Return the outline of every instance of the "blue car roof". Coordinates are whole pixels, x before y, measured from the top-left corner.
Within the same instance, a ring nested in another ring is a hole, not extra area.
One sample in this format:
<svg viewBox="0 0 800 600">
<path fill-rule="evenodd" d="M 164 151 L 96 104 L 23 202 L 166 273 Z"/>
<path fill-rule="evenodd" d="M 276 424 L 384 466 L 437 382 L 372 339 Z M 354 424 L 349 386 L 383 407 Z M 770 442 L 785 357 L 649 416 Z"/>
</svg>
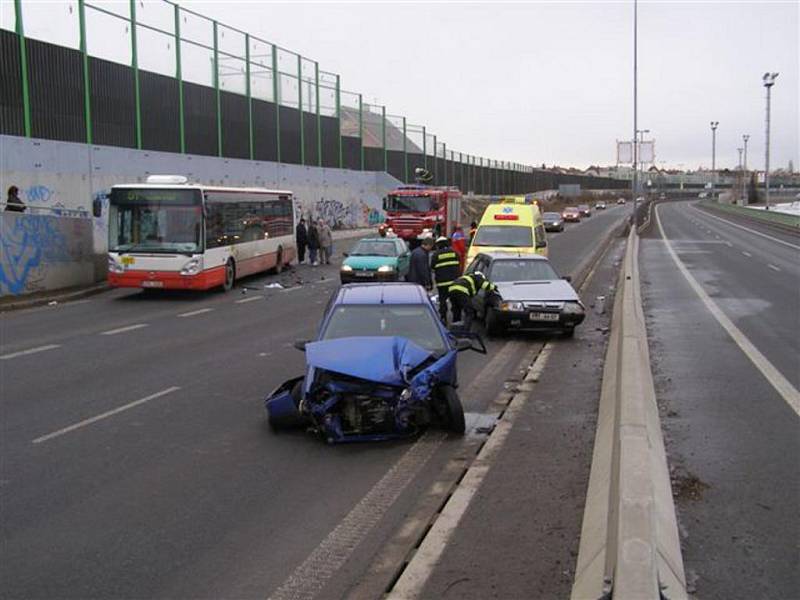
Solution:
<svg viewBox="0 0 800 600">
<path fill-rule="evenodd" d="M 349 304 L 425 304 L 429 303 L 426 292 L 421 286 L 411 283 L 395 282 L 397 283 L 382 283 L 348 284 L 341 287 L 335 302 L 336 305 Z"/>
</svg>

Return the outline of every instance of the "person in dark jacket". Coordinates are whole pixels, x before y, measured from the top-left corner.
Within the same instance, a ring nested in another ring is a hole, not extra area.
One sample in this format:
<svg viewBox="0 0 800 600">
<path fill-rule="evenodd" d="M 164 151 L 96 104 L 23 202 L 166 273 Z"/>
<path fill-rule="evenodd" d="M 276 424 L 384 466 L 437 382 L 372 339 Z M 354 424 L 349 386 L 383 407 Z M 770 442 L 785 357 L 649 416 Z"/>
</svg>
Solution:
<svg viewBox="0 0 800 600">
<path fill-rule="evenodd" d="M 308 228 L 308 239 L 309 259 L 312 266 L 316 266 L 319 264 L 317 259 L 320 246 L 320 239 L 318 230 L 312 218 Z"/>
<path fill-rule="evenodd" d="M 416 283 L 428 289 L 432 289 L 432 281 L 429 254 L 433 245 L 433 238 L 425 238 L 417 248 L 411 252 L 409 270 L 406 279 L 409 282 Z"/>
<path fill-rule="evenodd" d="M 19 197 L 19 191 L 18 187 L 13 185 L 8 188 L 7 195 L 6 206 L 5 210 L 11 212 L 25 212 L 26 208 L 25 204 Z"/>
<path fill-rule="evenodd" d="M 308 231 L 307 231 L 305 219 L 302 217 L 296 227 L 296 239 L 298 255 L 298 261 L 300 264 L 304 263 L 306 249 L 308 242 Z"/>
<path fill-rule="evenodd" d="M 484 290 L 488 293 L 492 292 L 496 290 L 496 286 L 491 282 L 479 271 L 461 276 L 454 281 L 449 288 L 449 296 L 452 305 L 454 322 L 461 321 L 463 316 L 463 327 L 466 331 L 470 330 L 472 322 L 475 316 L 475 311 L 472 305 L 472 299 L 476 296 L 479 291 Z"/>
<path fill-rule="evenodd" d="M 435 279 L 438 296 L 440 317 L 446 325 L 447 322 L 449 287 L 461 274 L 458 254 L 450 247 L 450 243 L 447 237 L 441 236 L 436 241 L 436 249 L 431 256 L 431 266 Z"/>
</svg>

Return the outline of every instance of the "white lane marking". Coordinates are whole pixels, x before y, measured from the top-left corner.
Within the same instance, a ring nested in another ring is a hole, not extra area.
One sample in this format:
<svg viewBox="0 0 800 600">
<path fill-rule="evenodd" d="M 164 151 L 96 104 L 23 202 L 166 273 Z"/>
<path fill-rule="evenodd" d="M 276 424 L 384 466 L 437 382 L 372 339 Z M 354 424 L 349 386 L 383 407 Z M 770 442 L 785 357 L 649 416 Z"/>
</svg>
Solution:
<svg viewBox="0 0 800 600">
<path fill-rule="evenodd" d="M 38 444 L 63 435 L 119 413 L 130 409 L 154 399 L 161 397 L 174 392 L 182 388 L 174 386 L 111 410 L 81 421 L 48 434 L 42 436 L 33 440 L 32 443 Z"/>
<path fill-rule="evenodd" d="M 727 241 L 723 242 L 729 247 L 733 247 L 733 244 L 731 242 Z"/>
<path fill-rule="evenodd" d="M 264 296 L 251 296 L 246 298 L 235 301 L 235 303 L 240 304 L 251 302 L 256 300 L 260 300 L 264 299 Z"/>
<path fill-rule="evenodd" d="M 721 221 L 729 225 L 749 232 L 753 234 L 770 240 L 777 243 L 796 249 L 800 250 L 800 246 L 782 240 L 732 222 L 726 219 L 708 213 L 703 211 L 692 204 L 693 208 L 705 216 Z"/>
<path fill-rule="evenodd" d="M 746 251 L 742 251 L 741 253 L 746 257 L 752 257 L 752 254 Z"/>
<path fill-rule="evenodd" d="M 481 486 L 494 461 L 500 453 L 513 426 L 516 416 L 524 406 L 530 393 L 517 393 L 506 410 L 502 419 L 498 421 L 492 433 L 444 507 L 407 566 L 387 597 L 391 600 L 420 598 L 424 587 L 443 553 L 448 543 Z M 553 347 L 548 343 L 543 348 L 525 379 L 537 379 L 545 367 L 548 358 Z"/>
<path fill-rule="evenodd" d="M 176 315 L 180 318 L 184 318 L 198 315 L 213 311 L 213 308 L 204 308 L 180 314 Z"/>
<path fill-rule="evenodd" d="M 781 270 L 780 268 L 772 264 L 771 264 L 766 265 L 771 269 L 777 272 L 780 272 Z"/>
<path fill-rule="evenodd" d="M 147 327 L 149 324 L 137 324 L 128 326 L 102 332 L 100 335 L 114 335 Z"/>
<path fill-rule="evenodd" d="M 373 527 L 377 525 L 391 506 L 434 454 L 446 437 L 445 433 L 428 431 L 409 449 L 358 503 L 303 562 L 269 598 L 276 600 L 312 599 L 322 590 L 329 580 L 345 563 L 355 549 L 367 535 Z"/>
<path fill-rule="evenodd" d="M 54 349 L 61 347 L 59 344 L 50 344 L 25 350 L 7 354 L 3 355 L 0 355 L 0 360 L 5 360 L 12 359 L 17 357 L 29 355 Z"/>
<path fill-rule="evenodd" d="M 707 294 L 678 257 L 665 233 L 661 223 L 657 206 L 656 211 L 656 218 L 661 236 L 671 257 L 689 284 L 711 313 L 750 360 L 793 410 L 800 416 L 800 393 L 772 364 L 750 341 L 738 327 L 733 323 Z"/>
<path fill-rule="evenodd" d="M 285 288 L 280 291 L 286 292 L 290 292 L 298 290 L 302 288 L 304 286 L 295 286 L 293 287 Z"/>
</svg>

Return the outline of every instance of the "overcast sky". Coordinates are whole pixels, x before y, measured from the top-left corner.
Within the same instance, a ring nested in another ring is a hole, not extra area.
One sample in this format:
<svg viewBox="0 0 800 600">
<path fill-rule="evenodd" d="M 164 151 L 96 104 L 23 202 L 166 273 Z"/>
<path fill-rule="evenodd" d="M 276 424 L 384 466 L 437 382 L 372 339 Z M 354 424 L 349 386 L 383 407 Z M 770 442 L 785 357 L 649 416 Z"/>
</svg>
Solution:
<svg viewBox="0 0 800 600">
<path fill-rule="evenodd" d="M 453 150 L 529 164 L 584 166 L 615 163 L 615 140 L 630 139 L 633 127 L 633 2 L 403 3 L 291 2 L 287 3 L 181 0 L 180 4 L 319 61 L 322 69 L 341 74 L 343 88 L 364 93 L 364 101 L 385 104 L 390 114 L 406 115 L 410 122 L 425 125 Z M 649 129 L 656 140 L 657 163 L 692 168 L 711 165 L 711 119 L 721 122 L 717 132 L 717 168 L 736 166 L 743 133 L 749 133 L 748 161 L 751 168 L 764 168 L 765 92 L 760 79 L 766 70 L 780 72 L 772 96 L 772 167 L 786 167 L 790 159 L 798 169 L 798 34 L 800 19 L 797 0 L 782 2 L 639 2 L 639 129 Z"/>
</svg>

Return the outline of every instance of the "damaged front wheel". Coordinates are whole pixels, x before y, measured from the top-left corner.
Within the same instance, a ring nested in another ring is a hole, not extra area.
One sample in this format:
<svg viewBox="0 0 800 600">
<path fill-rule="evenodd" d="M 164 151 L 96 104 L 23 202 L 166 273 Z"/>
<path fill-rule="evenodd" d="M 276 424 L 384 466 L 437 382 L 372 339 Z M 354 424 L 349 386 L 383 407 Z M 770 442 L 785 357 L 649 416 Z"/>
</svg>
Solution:
<svg viewBox="0 0 800 600">
<path fill-rule="evenodd" d="M 461 435 L 465 433 L 465 421 L 463 407 L 456 391 L 451 385 L 442 385 L 437 389 L 442 405 L 445 429 Z"/>
</svg>

